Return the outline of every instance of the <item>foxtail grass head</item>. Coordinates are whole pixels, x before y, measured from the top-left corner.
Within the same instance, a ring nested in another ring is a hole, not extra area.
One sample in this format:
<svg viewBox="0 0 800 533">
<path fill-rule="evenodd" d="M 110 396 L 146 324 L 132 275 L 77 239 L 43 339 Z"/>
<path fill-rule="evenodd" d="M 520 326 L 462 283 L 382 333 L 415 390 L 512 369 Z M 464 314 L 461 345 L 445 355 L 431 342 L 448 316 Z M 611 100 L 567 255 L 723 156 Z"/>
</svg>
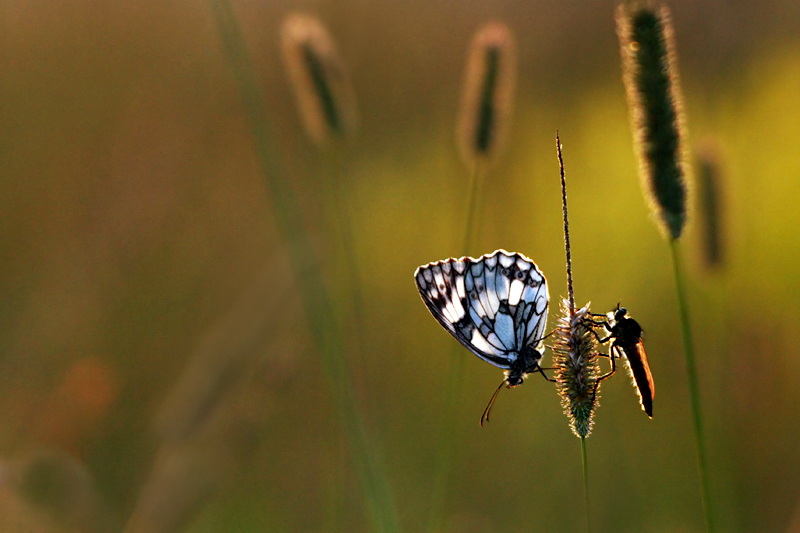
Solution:
<svg viewBox="0 0 800 533">
<path fill-rule="evenodd" d="M 513 104 L 516 81 L 517 62 L 516 47 L 511 31 L 506 25 L 498 22 L 489 22 L 477 31 L 469 47 L 461 106 L 457 127 L 457 138 L 461 155 L 467 165 L 472 166 L 479 160 L 488 160 L 495 154 L 504 141 Z"/>
<path fill-rule="evenodd" d="M 685 131 L 674 45 L 673 31 L 669 11 L 665 6 L 657 7 L 647 2 L 632 2 L 619 6 L 616 17 L 623 67 L 623 74 L 643 188 L 663 233 L 670 239 L 679 239 L 687 219 L 687 187 L 683 149 Z"/>
<path fill-rule="evenodd" d="M 584 438 L 590 434 L 593 424 L 594 409 L 598 406 L 598 379 L 599 369 L 595 335 L 593 334 L 589 305 L 577 310 L 571 311 L 569 301 L 563 300 L 553 347 L 556 387 L 561 399 L 561 403 L 568 418 L 572 430 L 579 438 Z"/>
<path fill-rule="evenodd" d="M 354 131 L 357 119 L 355 97 L 351 82 L 345 66 L 327 30 L 318 20 L 307 15 L 294 13 L 288 16 L 284 21 L 281 28 L 282 51 L 303 124 L 311 140 L 319 146 L 326 146 L 334 137 L 346 137 Z"/>
</svg>

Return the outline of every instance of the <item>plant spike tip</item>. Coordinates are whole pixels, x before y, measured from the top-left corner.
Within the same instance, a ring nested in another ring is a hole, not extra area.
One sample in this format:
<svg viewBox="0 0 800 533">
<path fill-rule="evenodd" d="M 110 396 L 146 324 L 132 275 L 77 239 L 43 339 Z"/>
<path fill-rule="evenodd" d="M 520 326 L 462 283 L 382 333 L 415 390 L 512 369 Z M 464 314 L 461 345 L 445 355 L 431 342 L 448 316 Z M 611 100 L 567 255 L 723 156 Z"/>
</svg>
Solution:
<svg viewBox="0 0 800 533">
<path fill-rule="evenodd" d="M 462 157 L 468 166 L 474 166 L 478 160 L 488 160 L 495 153 L 504 140 L 513 105 L 517 67 L 516 46 L 510 29 L 504 24 L 497 22 L 489 22 L 479 29 L 473 38 L 468 54 L 461 108 L 458 120 L 456 135 Z"/>
<path fill-rule="evenodd" d="M 672 240 L 680 238 L 687 217 L 687 185 L 683 149 L 685 130 L 671 19 L 667 6 L 656 8 L 647 3 L 635 2 L 619 6 L 616 17 L 623 67 L 623 74 L 643 189 L 662 232 Z"/>
<path fill-rule="evenodd" d="M 355 96 L 348 73 L 335 45 L 325 27 L 315 18 L 304 14 L 292 13 L 284 20 L 281 29 L 282 53 L 304 126 L 309 136 L 316 145 L 327 146 L 333 137 L 346 137 L 355 130 L 356 120 Z"/>
</svg>

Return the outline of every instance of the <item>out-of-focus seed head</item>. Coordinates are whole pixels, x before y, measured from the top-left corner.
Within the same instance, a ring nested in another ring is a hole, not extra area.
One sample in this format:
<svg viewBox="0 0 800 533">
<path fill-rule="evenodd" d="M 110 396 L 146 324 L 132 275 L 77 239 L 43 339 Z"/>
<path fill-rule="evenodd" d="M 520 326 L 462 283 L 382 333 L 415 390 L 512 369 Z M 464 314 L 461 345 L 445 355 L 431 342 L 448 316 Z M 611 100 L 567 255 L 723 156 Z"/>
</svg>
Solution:
<svg viewBox="0 0 800 533">
<path fill-rule="evenodd" d="M 598 380 L 599 368 L 595 337 L 591 329 L 591 318 L 589 304 L 573 313 L 570 312 L 570 303 L 563 299 L 553 346 L 556 387 L 561 399 L 561 403 L 568 418 L 572 430 L 579 438 L 584 438 L 590 434 L 593 424 L 593 413 L 598 404 Z"/>
<path fill-rule="evenodd" d="M 286 17 L 281 28 L 282 52 L 304 126 L 308 134 L 317 145 L 324 146 L 329 143 L 332 137 L 344 137 L 352 134 L 356 126 L 357 117 L 354 91 L 345 66 L 327 30 L 317 19 L 307 15 L 294 13 Z"/>
<path fill-rule="evenodd" d="M 516 81 L 517 61 L 516 46 L 511 31 L 506 25 L 499 22 L 489 22 L 477 31 L 469 48 L 460 113 L 458 118 L 456 134 L 460 152 L 466 164 L 471 167 L 480 159 L 488 160 L 504 142 L 513 105 Z"/>
<path fill-rule="evenodd" d="M 719 151 L 715 143 L 707 139 L 698 149 L 696 157 L 697 161 L 698 201 L 702 239 L 703 255 L 706 265 L 710 268 L 717 268 L 721 266 L 724 260 L 724 233 L 721 220 L 724 212 Z"/>
<path fill-rule="evenodd" d="M 635 147 L 638 157 L 643 188 L 662 232 L 670 239 L 680 238 L 687 216 L 687 184 L 682 143 L 685 136 L 685 131 L 671 20 L 667 6 L 657 8 L 646 2 L 633 2 L 619 6 L 616 19 L 623 66 L 623 76 L 630 111 Z"/>
</svg>

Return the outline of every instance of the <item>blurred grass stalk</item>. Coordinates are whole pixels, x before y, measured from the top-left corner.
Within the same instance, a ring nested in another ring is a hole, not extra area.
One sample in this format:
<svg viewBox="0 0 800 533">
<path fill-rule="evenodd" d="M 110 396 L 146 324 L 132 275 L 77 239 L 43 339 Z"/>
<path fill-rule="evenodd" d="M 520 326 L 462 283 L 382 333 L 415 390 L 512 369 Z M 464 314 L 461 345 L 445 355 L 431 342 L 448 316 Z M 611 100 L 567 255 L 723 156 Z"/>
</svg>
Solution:
<svg viewBox="0 0 800 533">
<path fill-rule="evenodd" d="M 277 224 L 289 252 L 290 263 L 297 281 L 298 295 L 302 302 L 314 346 L 320 355 L 323 369 L 331 383 L 333 396 L 341 419 L 374 528 L 378 531 L 398 531 L 399 524 L 383 464 L 356 404 L 350 372 L 345 358 L 342 335 L 328 291 L 318 272 L 319 262 L 301 219 L 297 199 L 289 187 L 280 159 L 273 156 L 273 144 L 266 104 L 253 70 L 253 64 L 232 5 L 228 0 L 209 0 L 211 11 L 220 35 L 224 54 L 232 69 L 241 93 L 246 116 L 249 122 L 258 158 L 268 187 Z"/>
<path fill-rule="evenodd" d="M 326 253 L 329 258 L 326 262 L 334 267 L 331 284 L 335 289 L 333 294 L 337 316 L 350 318 L 341 325 L 348 341 L 344 346 L 351 362 L 364 370 L 364 374 L 371 376 L 374 364 L 364 352 L 365 321 L 363 315 L 364 303 L 358 266 L 358 257 L 353 231 L 351 212 L 353 202 L 347 186 L 346 150 L 357 126 L 357 116 L 355 92 L 345 64 L 329 32 L 317 18 L 301 13 L 289 13 L 281 24 L 281 52 L 302 124 L 308 137 L 322 156 L 318 162 L 322 167 L 316 174 L 311 187 L 321 190 L 323 199 L 333 199 L 333 206 L 324 203 L 325 230 L 329 232 L 327 241 L 334 244 Z M 340 491 L 332 491 L 330 521 L 335 524 L 345 504 L 345 495 Z M 340 484 L 346 479 L 345 462 L 341 461 L 338 473 Z M 351 386 L 358 388 L 359 383 L 351 382 Z M 372 418 L 373 412 L 367 412 L 365 416 Z"/>
<path fill-rule="evenodd" d="M 456 124 L 456 140 L 461 157 L 468 169 L 469 175 L 465 229 L 462 250 L 463 255 L 469 255 L 474 243 L 478 239 L 481 218 L 479 201 L 488 166 L 501 149 L 506 138 L 515 94 L 517 67 L 516 45 L 511 30 L 502 22 L 490 21 L 477 30 L 468 49 L 461 105 Z M 444 513 L 449 479 L 456 450 L 456 436 L 454 411 L 464 368 L 463 348 L 458 344 L 451 349 L 449 368 L 437 455 L 437 464 L 430 510 L 430 531 L 446 530 Z"/>
<path fill-rule="evenodd" d="M 475 34 L 468 50 L 461 104 L 456 127 L 456 139 L 461 157 L 470 172 L 467 215 L 463 250 L 466 255 L 478 235 L 480 221 L 478 201 L 488 166 L 503 148 L 507 137 L 516 88 L 517 66 L 517 56 L 516 45 L 511 30 L 503 23 L 492 21 L 482 26 Z"/>
<path fill-rule="evenodd" d="M 693 417 L 698 465 L 705 522 L 708 532 L 714 529 L 700 396 L 690 322 L 678 243 L 686 222 L 687 188 L 682 142 L 685 137 L 685 128 L 677 69 L 673 30 L 669 11 L 666 6 L 656 7 L 649 2 L 632 2 L 619 6 L 616 17 L 623 67 L 623 76 L 631 117 L 635 148 L 639 161 L 640 176 L 645 194 L 654 213 L 657 224 L 670 245 Z"/>
<path fill-rule="evenodd" d="M 111 531 L 113 526 L 113 515 L 106 506 L 95 481 L 85 463 L 63 449 L 35 446 L 23 452 L 0 458 L 0 532 L 94 532 Z"/>
<path fill-rule="evenodd" d="M 296 290 L 293 284 L 276 288 L 274 280 L 291 276 L 283 254 L 278 261 L 271 262 L 261 275 L 244 291 L 229 312 L 221 317 L 199 342 L 182 375 L 161 408 L 156 424 L 160 445 L 154 464 L 124 531 L 128 533 L 164 533 L 185 528 L 211 498 L 250 461 L 262 439 L 265 419 L 274 404 L 272 394 L 281 382 L 287 381 L 296 366 L 297 340 L 284 338 L 278 333 L 287 327 L 287 321 L 296 315 L 298 304 L 290 295 Z"/>
<path fill-rule="evenodd" d="M 316 18 L 300 13 L 290 13 L 281 24 L 281 44 L 282 54 L 303 126 L 309 138 L 323 155 L 324 168 L 313 185 L 318 186 L 324 191 L 324 197 L 333 199 L 332 223 L 325 225 L 335 227 L 334 235 L 330 235 L 329 242 L 338 242 L 336 263 L 344 266 L 345 274 L 336 278 L 336 285 L 341 288 L 342 300 L 347 303 L 339 314 L 352 317 L 346 337 L 354 341 L 349 348 L 358 356 L 358 365 L 364 366 L 370 363 L 363 351 L 364 320 L 362 311 L 364 307 L 351 212 L 353 204 L 352 195 L 348 194 L 346 165 L 348 142 L 354 135 L 357 125 L 357 110 L 355 92 L 345 64 L 327 29 Z"/>
</svg>

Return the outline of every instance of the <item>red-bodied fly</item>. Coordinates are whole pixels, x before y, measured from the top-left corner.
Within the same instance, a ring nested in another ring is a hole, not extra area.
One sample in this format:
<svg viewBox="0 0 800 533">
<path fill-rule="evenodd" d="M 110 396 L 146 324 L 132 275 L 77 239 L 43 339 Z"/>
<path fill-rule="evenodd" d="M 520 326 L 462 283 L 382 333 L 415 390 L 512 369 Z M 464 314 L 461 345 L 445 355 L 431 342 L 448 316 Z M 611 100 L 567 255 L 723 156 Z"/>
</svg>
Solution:
<svg viewBox="0 0 800 533">
<path fill-rule="evenodd" d="M 594 315 L 598 316 L 604 316 L 605 320 L 593 323 L 594 325 L 602 327 L 609 332 L 608 336 L 598 341 L 602 343 L 610 341 L 610 349 L 611 371 L 605 375 L 601 377 L 599 381 L 611 376 L 616 370 L 615 359 L 624 356 L 628 363 L 629 369 L 638 393 L 642 408 L 651 419 L 653 415 L 654 382 L 642 340 L 642 328 L 636 320 L 627 315 L 627 309 L 618 305 L 616 309 L 607 315 Z"/>
</svg>

